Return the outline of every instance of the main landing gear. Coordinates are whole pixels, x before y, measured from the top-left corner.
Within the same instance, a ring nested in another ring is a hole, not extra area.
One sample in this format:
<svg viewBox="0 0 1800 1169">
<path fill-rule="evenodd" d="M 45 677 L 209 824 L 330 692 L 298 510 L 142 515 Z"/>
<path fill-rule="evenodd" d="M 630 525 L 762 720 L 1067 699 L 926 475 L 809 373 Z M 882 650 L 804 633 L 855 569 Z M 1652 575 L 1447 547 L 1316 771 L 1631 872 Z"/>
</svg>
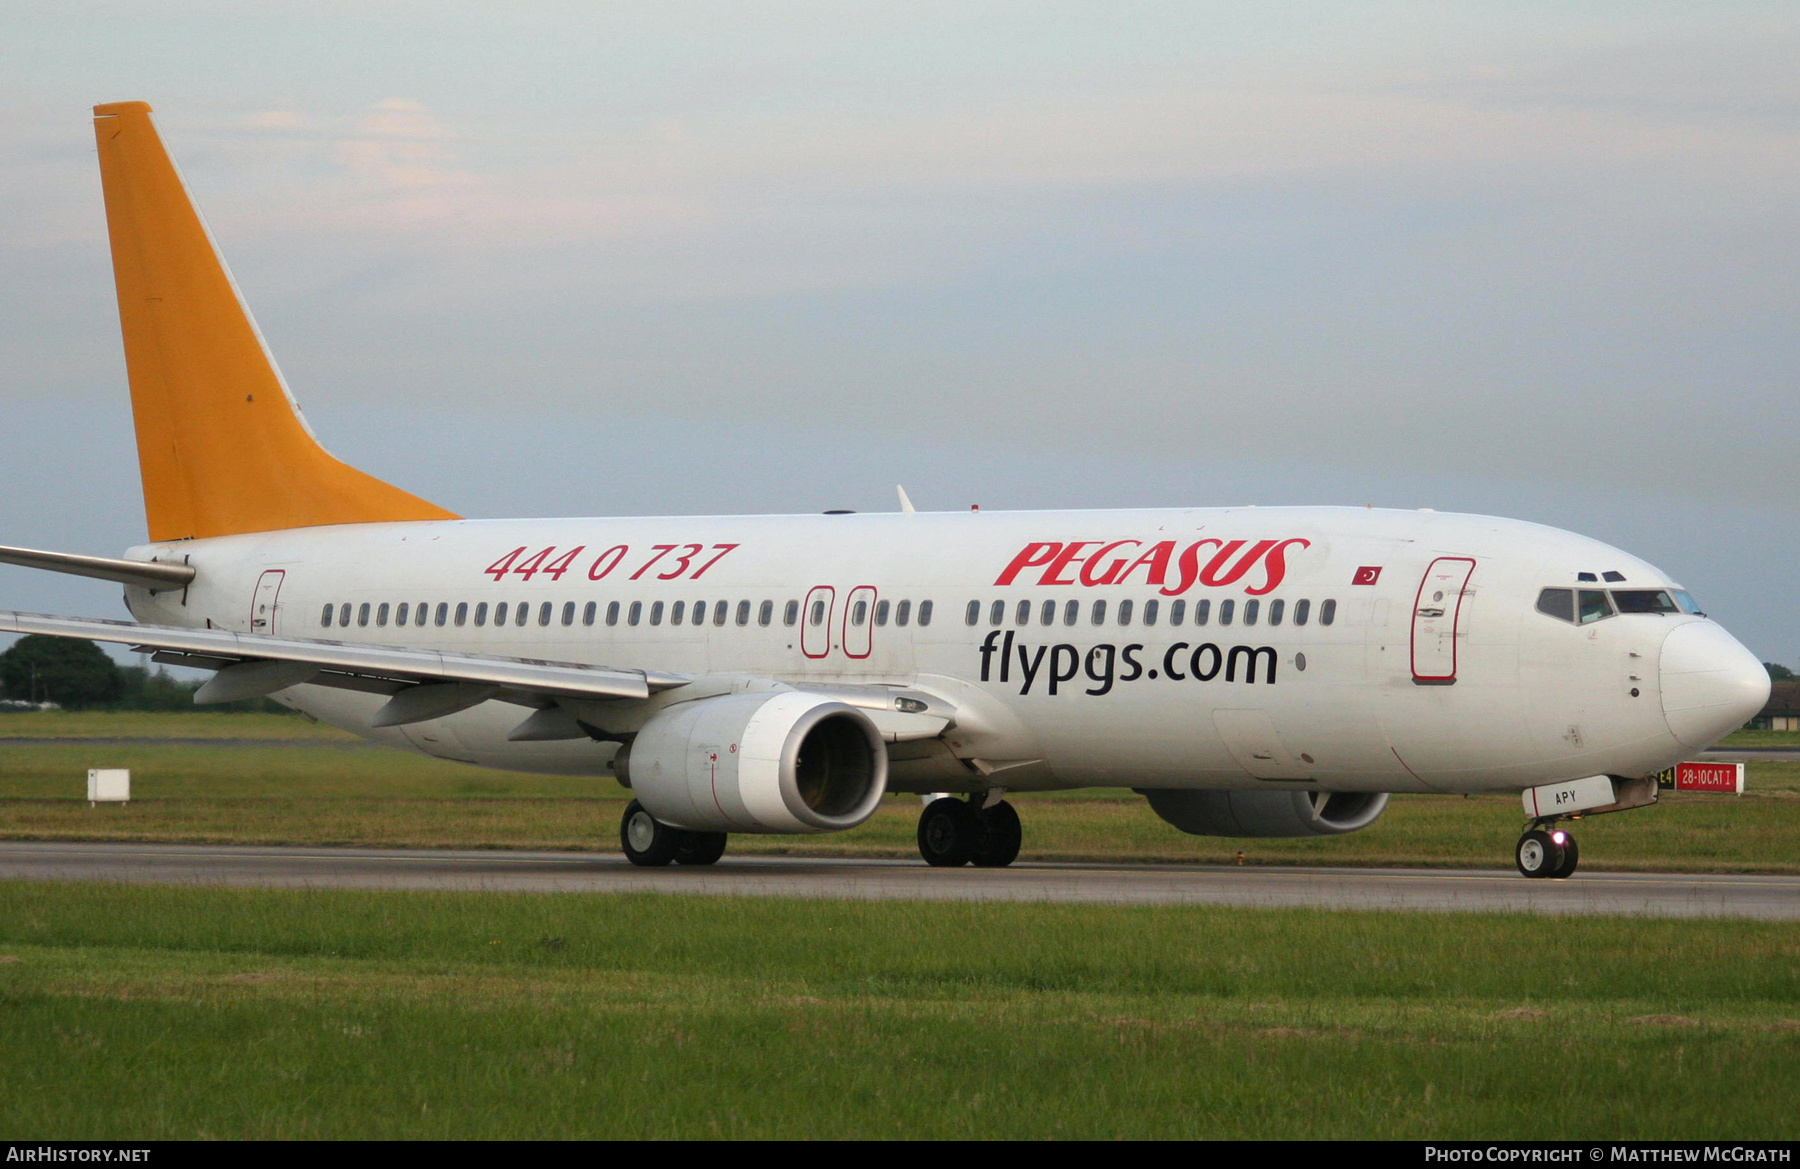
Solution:
<svg viewBox="0 0 1800 1169">
<path fill-rule="evenodd" d="M 664 824 L 649 814 L 638 801 L 634 800 L 626 807 L 620 826 L 621 846 L 631 864 L 643 867 L 662 867 L 672 862 L 685 865 L 709 865 L 718 861 L 726 849 L 728 837 L 726 833 L 689 831 Z"/>
<path fill-rule="evenodd" d="M 932 801 L 922 810 L 917 829 L 918 847 L 923 858 L 933 867 L 959 867 L 972 863 L 978 867 L 1005 867 L 1015 860 L 1020 850 L 1023 832 L 1017 812 L 1008 802 L 1001 800 L 989 806 L 979 806 L 980 796 L 967 801 L 947 796 Z"/>
<path fill-rule="evenodd" d="M 1556 828 L 1554 820 L 1535 821 L 1520 837 L 1515 850 L 1516 865 L 1521 874 L 1529 878 L 1566 878 L 1575 871 L 1579 858 L 1579 847 L 1573 835 L 1564 830 Z"/>
</svg>

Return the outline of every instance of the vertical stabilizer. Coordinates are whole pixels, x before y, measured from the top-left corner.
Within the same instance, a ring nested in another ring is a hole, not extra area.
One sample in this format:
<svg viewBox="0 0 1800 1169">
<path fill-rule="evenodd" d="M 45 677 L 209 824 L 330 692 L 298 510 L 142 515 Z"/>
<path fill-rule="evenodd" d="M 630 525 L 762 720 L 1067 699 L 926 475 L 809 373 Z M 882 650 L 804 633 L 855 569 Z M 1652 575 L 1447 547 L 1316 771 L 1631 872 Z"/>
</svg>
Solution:
<svg viewBox="0 0 1800 1169">
<path fill-rule="evenodd" d="M 95 126 L 150 538 L 164 540 L 344 523 L 458 518 L 445 510 L 346 465 L 321 448 L 300 416 L 266 346 L 156 130 L 147 103 L 129 102 L 95 106 Z"/>
</svg>

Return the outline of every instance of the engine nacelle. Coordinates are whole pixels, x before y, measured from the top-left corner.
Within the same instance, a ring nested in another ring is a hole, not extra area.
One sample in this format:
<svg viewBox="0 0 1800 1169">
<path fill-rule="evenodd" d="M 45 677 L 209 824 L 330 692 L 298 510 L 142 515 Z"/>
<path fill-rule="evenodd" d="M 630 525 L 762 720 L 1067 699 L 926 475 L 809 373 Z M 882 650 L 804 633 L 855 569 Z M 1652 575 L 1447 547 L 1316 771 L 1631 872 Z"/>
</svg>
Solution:
<svg viewBox="0 0 1800 1169">
<path fill-rule="evenodd" d="M 781 691 L 721 696 L 672 705 L 653 716 L 614 762 L 614 770 L 629 783 L 638 801 L 657 819 L 680 828 L 700 831 L 766 833 L 817 833 L 855 828 L 873 815 L 885 793 L 888 770 L 887 747 L 873 722 L 859 710 L 818 694 Z"/>
<path fill-rule="evenodd" d="M 1343 792 L 1172 790 L 1141 790 L 1158 816 L 1180 830 L 1193 835 L 1254 838 L 1338 835 L 1366 828 L 1380 816 L 1389 798 L 1386 793 Z"/>
</svg>

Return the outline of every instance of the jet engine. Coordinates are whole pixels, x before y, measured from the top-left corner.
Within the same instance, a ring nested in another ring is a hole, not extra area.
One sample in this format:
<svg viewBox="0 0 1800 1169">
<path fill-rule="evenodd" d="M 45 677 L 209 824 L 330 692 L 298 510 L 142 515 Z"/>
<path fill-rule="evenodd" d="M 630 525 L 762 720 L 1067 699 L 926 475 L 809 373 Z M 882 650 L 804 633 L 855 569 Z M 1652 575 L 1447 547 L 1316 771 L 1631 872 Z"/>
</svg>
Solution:
<svg viewBox="0 0 1800 1169">
<path fill-rule="evenodd" d="M 1226 837 L 1300 837 L 1344 834 L 1366 828 L 1380 816 L 1389 798 L 1386 793 L 1346 792 L 1167 790 L 1140 790 L 1159 817 L 1187 834 Z"/>
<path fill-rule="evenodd" d="M 679 828 L 705 832 L 814 833 L 852 829 L 872 816 L 885 793 L 888 770 L 886 746 L 878 729 L 863 712 L 825 696 L 793 690 L 712 697 L 673 705 L 655 714 L 614 761 L 614 770 L 632 789 L 638 801 L 655 819 Z"/>
</svg>

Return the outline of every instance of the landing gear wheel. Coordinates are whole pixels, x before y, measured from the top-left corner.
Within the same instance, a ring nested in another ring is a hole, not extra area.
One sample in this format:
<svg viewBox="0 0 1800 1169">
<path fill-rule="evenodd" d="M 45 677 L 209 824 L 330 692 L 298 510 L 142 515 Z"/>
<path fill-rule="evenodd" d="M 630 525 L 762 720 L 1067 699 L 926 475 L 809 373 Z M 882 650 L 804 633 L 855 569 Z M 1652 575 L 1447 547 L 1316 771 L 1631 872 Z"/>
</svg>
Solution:
<svg viewBox="0 0 1800 1169">
<path fill-rule="evenodd" d="M 1579 857 L 1579 847 L 1573 835 L 1565 832 L 1561 833 L 1562 837 L 1563 859 L 1562 864 L 1550 875 L 1554 878 L 1560 879 L 1569 877 L 1577 868 Z"/>
<path fill-rule="evenodd" d="M 1516 865 L 1521 874 L 1528 878 L 1546 878 L 1555 875 L 1565 861 L 1565 850 L 1545 830 L 1533 828 L 1524 833 L 1518 841 L 1515 852 Z"/>
<path fill-rule="evenodd" d="M 677 864 L 702 866 L 716 863 L 726 850 L 728 837 L 726 833 L 687 831 L 682 834 L 681 839 L 674 852 L 674 860 Z"/>
<path fill-rule="evenodd" d="M 975 867 L 1006 867 L 1017 858 L 1022 843 L 1022 829 L 1019 817 L 1013 806 L 1004 800 L 976 813 L 980 829 L 980 842 L 972 859 Z"/>
<path fill-rule="evenodd" d="M 632 864 L 643 867 L 659 867 L 667 865 L 676 858 L 677 851 L 686 833 L 658 821 L 645 810 L 638 801 L 634 800 L 627 807 L 621 820 L 620 833 L 621 846 L 627 858 Z"/>
<path fill-rule="evenodd" d="M 976 812 L 966 801 L 950 797 L 934 800 L 921 813 L 917 833 L 918 847 L 923 858 L 933 867 L 961 867 L 974 859 L 981 842 L 980 824 Z"/>
</svg>

